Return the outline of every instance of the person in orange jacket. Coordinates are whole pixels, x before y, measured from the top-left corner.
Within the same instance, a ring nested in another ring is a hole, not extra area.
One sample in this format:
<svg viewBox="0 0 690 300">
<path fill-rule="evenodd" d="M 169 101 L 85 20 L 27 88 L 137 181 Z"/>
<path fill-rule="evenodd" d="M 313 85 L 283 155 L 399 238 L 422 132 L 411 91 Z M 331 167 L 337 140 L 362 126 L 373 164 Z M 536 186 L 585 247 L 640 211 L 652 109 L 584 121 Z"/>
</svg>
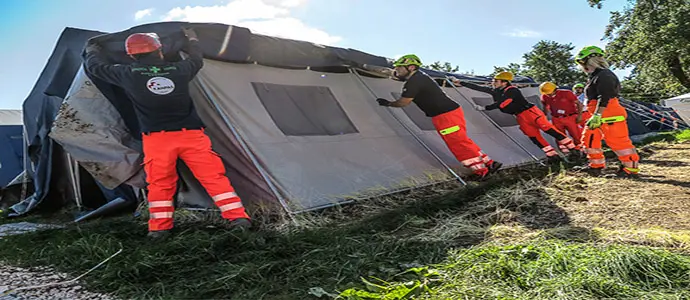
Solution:
<svg viewBox="0 0 690 300">
<path fill-rule="evenodd" d="M 202 52 L 196 34 L 193 30 L 182 28 L 188 39 L 188 50 L 189 58 L 178 62 L 168 62 L 164 60 L 161 43 L 156 33 L 136 33 L 129 36 L 125 42 L 126 53 L 135 60 L 131 65 L 107 64 L 100 56 L 100 46 L 92 39 L 87 42 L 84 66 L 90 75 L 114 85 L 120 86 L 130 95 L 141 129 L 144 157 L 144 168 L 148 185 L 149 223 L 149 237 L 155 239 L 166 238 L 173 227 L 174 198 L 178 177 L 176 167 L 178 158 L 184 161 L 220 209 L 222 217 L 230 221 L 229 228 L 246 230 L 251 227 L 251 222 L 240 199 L 226 176 L 222 160 L 212 149 L 211 141 L 204 131 L 204 124 L 197 114 L 189 89 L 189 83 L 203 66 Z"/>
<path fill-rule="evenodd" d="M 576 57 L 576 61 L 580 68 L 590 76 L 585 89 L 588 109 L 592 116 L 586 123 L 583 139 L 589 161 L 588 166 L 582 169 L 593 175 L 601 175 L 606 163 L 602 146 L 602 139 L 615 152 L 621 162 L 621 166 L 616 175 L 623 177 L 636 177 L 640 171 L 639 166 L 640 157 L 630 139 L 627 123 L 627 111 L 619 102 L 619 97 L 621 86 L 619 79 L 609 68 L 609 64 L 604 57 L 605 53 L 602 49 L 596 46 L 588 46 L 581 49 Z"/>
<path fill-rule="evenodd" d="M 540 86 L 541 99 L 547 118 L 550 114 L 553 125 L 560 131 L 564 133 L 568 133 L 573 139 L 575 144 L 579 146 L 581 140 L 582 128 L 578 125 L 582 120 L 582 113 L 584 105 L 579 101 L 574 93 L 569 90 L 559 89 L 553 82 L 543 82 Z"/>
<path fill-rule="evenodd" d="M 480 180 L 500 169 L 503 164 L 493 160 L 486 154 L 482 152 L 480 147 L 466 134 L 466 123 L 463 110 L 457 103 L 447 96 L 441 88 L 430 76 L 419 70 L 422 64 L 418 56 L 409 54 L 401 57 L 393 63 L 395 70 L 395 76 L 400 80 L 405 81 L 400 99 L 392 102 L 383 98 L 377 98 L 378 105 L 386 107 L 405 107 L 413 102 L 428 116 L 453 155 L 467 168 L 473 172 L 472 179 Z"/>
<path fill-rule="evenodd" d="M 481 86 L 468 82 L 458 80 L 454 80 L 454 84 L 465 87 L 492 95 L 494 102 L 493 104 L 486 106 L 475 105 L 475 109 L 480 111 L 498 109 L 502 112 L 515 115 L 521 131 L 536 145 L 542 149 L 550 162 L 556 162 L 560 161 L 560 157 L 554 148 L 542 136 L 540 131 L 543 131 L 556 139 L 562 152 L 567 155 L 578 156 L 579 149 L 573 140 L 554 127 L 548 120 L 544 113 L 535 105 L 527 101 L 518 88 L 510 83 L 514 77 L 511 72 L 501 72 L 496 75 L 492 81 L 493 88 Z"/>
</svg>

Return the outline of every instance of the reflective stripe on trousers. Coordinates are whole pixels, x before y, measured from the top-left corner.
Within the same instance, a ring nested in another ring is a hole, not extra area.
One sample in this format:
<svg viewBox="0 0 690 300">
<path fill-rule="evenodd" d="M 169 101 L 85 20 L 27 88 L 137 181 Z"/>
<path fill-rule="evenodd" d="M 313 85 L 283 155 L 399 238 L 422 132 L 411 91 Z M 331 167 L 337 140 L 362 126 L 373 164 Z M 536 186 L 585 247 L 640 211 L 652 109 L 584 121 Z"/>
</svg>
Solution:
<svg viewBox="0 0 690 300">
<path fill-rule="evenodd" d="M 249 218 L 244 209 L 240 200 L 225 174 L 225 168 L 220 158 L 211 148 L 211 141 L 202 130 L 181 130 L 183 131 L 157 132 L 142 135 L 144 155 L 144 168 L 148 185 L 149 215 L 149 231 L 168 230 L 173 228 L 173 221 L 174 207 L 172 199 L 176 192 L 178 176 L 176 166 L 178 158 L 183 160 L 207 192 L 213 199 L 215 204 L 220 208 L 223 218 L 231 220 L 239 218 Z"/>
</svg>

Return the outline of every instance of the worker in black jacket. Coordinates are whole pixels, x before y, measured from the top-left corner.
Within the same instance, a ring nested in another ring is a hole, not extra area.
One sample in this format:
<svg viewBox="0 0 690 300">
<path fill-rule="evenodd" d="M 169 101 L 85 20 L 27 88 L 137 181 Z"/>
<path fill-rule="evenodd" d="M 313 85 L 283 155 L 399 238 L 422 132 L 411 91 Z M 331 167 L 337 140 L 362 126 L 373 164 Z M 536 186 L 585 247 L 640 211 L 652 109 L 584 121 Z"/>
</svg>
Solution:
<svg viewBox="0 0 690 300">
<path fill-rule="evenodd" d="M 532 142 L 543 150 L 551 162 L 555 162 L 560 160 L 560 158 L 555 150 L 541 135 L 540 130 L 554 137 L 558 142 L 561 151 L 566 155 L 570 154 L 572 149 L 572 155 L 578 158 L 580 151 L 571 138 L 568 137 L 556 129 L 552 123 L 550 123 L 544 113 L 535 105 L 527 101 L 518 88 L 510 84 L 514 77 L 512 73 L 508 72 L 500 72 L 493 78 L 492 83 L 493 88 L 481 86 L 471 83 L 457 80 L 454 80 L 454 84 L 492 95 L 494 103 L 487 106 L 475 105 L 475 109 L 482 111 L 487 110 L 499 109 L 504 113 L 515 115 L 520 128 L 523 133 L 529 137 Z"/>
<path fill-rule="evenodd" d="M 189 90 L 189 83 L 203 67 L 203 57 L 196 34 L 192 29 L 182 29 L 188 39 L 188 59 L 177 62 L 168 62 L 164 60 L 161 43 L 156 33 L 136 33 L 129 36 L 125 41 L 126 52 L 135 60 L 131 65 L 109 64 L 100 57 L 101 47 L 92 39 L 87 44 L 84 65 L 89 74 L 108 83 L 122 87 L 131 100 L 141 128 L 144 157 L 144 168 L 148 185 L 149 223 L 149 236 L 153 238 L 165 238 L 173 227 L 173 217 L 174 209 L 173 200 L 178 179 L 176 164 L 178 158 L 184 161 L 218 206 L 224 218 L 230 220 L 229 227 L 234 228 L 247 229 L 252 225 L 240 199 L 226 176 L 222 160 L 212 149 L 211 141 L 204 131 L 204 125 L 196 112 Z"/>
</svg>

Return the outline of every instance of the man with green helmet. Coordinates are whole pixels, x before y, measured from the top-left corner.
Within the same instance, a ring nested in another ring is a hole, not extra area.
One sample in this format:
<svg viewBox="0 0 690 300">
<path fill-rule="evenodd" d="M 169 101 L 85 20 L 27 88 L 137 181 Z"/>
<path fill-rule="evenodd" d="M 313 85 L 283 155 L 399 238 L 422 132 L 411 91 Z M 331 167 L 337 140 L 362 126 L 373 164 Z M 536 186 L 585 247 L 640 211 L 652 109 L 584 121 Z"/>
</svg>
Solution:
<svg viewBox="0 0 690 300">
<path fill-rule="evenodd" d="M 581 83 L 578 83 L 573 86 L 572 90 L 576 96 L 578 100 L 582 103 L 583 107 L 582 116 L 581 121 L 577 124 L 579 125 L 581 130 L 583 130 L 588 119 L 592 116 L 588 111 L 586 98 L 584 92 L 585 85 Z"/>
<path fill-rule="evenodd" d="M 502 164 L 494 161 L 486 154 L 482 152 L 480 147 L 467 135 L 464 113 L 460 106 L 448 96 L 434 80 L 419 69 L 422 64 L 420 58 L 413 54 L 409 54 L 401 57 L 392 64 L 395 68 L 394 76 L 404 82 L 401 98 L 396 101 L 392 102 L 382 98 L 377 99 L 378 105 L 392 107 L 404 107 L 413 102 L 431 119 L 434 126 L 452 153 L 463 165 L 471 170 L 475 176 L 481 179 L 500 168 Z"/>
<path fill-rule="evenodd" d="M 605 159 L 602 147 L 602 139 L 615 152 L 622 164 L 617 175 L 625 177 L 635 177 L 639 172 L 638 162 L 640 158 L 630 139 L 626 120 L 627 112 L 618 99 L 621 87 L 619 79 L 609 68 L 609 64 L 604 57 L 604 51 L 596 46 L 586 46 L 576 55 L 576 61 L 580 68 L 590 76 L 585 89 L 585 96 L 588 101 L 588 111 L 593 115 L 586 123 L 586 127 L 583 136 L 583 140 L 590 164 L 585 168 L 588 173 L 595 175 L 599 175 L 605 167 Z"/>
</svg>

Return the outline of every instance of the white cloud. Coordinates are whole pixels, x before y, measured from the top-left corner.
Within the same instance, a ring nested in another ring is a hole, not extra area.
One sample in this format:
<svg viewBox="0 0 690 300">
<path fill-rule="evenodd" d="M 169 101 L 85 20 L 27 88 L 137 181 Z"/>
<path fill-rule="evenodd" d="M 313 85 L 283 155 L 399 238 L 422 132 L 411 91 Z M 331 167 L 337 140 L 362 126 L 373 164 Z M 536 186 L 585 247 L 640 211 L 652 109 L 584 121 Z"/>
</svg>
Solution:
<svg viewBox="0 0 690 300">
<path fill-rule="evenodd" d="M 140 10 L 136 12 L 134 16 L 135 20 L 139 20 L 147 16 L 149 16 L 152 14 L 153 8 L 147 8 L 149 9 Z"/>
<path fill-rule="evenodd" d="M 307 0 L 233 0 L 224 5 L 206 6 L 196 6 L 176 7 L 167 12 L 161 20 L 166 21 L 206 22 L 221 23 L 249 28 L 254 33 L 262 34 L 297 40 L 302 40 L 325 45 L 334 45 L 341 41 L 341 37 L 331 35 L 320 29 L 308 26 L 298 19 L 290 15 L 292 9 L 304 5 Z"/>
<path fill-rule="evenodd" d="M 536 31 L 524 29 L 515 29 L 511 31 L 504 34 L 511 37 L 524 38 L 534 38 L 542 36 L 542 33 Z"/>
</svg>

